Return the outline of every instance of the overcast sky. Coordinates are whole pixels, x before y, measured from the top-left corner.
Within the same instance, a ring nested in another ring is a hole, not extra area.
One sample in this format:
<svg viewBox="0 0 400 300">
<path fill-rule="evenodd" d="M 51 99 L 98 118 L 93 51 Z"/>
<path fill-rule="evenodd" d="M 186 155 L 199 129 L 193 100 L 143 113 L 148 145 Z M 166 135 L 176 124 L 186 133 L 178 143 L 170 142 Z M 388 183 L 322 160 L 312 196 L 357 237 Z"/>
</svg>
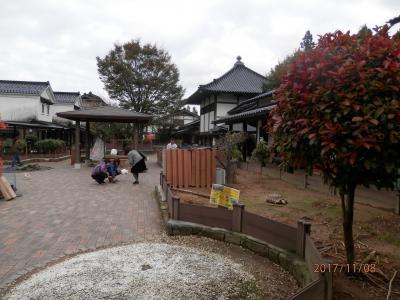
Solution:
<svg viewBox="0 0 400 300">
<path fill-rule="evenodd" d="M 223 0 L 174 1 L 170 0 L 151 1 L 115 0 L 99 1 L 78 0 L 74 1 L 16 0 L 10 1 L 2 0 L 0 12 L 0 79 L 18 80 L 49 81 L 55 91 L 78 91 L 82 93 L 92 91 L 103 96 L 107 95 L 97 74 L 96 56 L 103 56 L 112 48 L 114 43 L 122 43 L 132 39 L 140 38 L 144 42 L 155 43 L 169 52 L 180 71 L 180 81 L 188 96 L 197 89 L 198 85 L 207 83 L 227 71 L 234 64 L 236 56 L 241 55 L 245 65 L 264 75 L 274 65 L 297 48 L 306 30 L 310 30 L 315 39 L 321 34 L 338 30 L 355 32 L 364 24 L 370 27 L 381 24 L 400 14 L 400 0 L 357 0 L 313 1 Z"/>
</svg>

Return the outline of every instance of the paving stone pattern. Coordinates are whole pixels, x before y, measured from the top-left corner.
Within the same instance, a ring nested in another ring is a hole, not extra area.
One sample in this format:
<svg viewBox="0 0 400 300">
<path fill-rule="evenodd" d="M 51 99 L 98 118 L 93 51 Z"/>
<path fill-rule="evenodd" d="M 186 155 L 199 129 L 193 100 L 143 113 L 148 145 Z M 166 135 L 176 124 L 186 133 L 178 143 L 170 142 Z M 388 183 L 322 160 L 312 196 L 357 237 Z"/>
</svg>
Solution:
<svg viewBox="0 0 400 300">
<path fill-rule="evenodd" d="M 31 172 L 31 179 L 26 179 L 23 173 L 17 174 L 17 184 L 19 191 L 23 196 L 11 201 L 0 200 L 0 292 L 17 278 L 56 259 L 72 254 L 88 250 L 135 241 L 142 241 L 153 238 L 159 234 L 161 229 L 160 213 L 156 202 L 152 199 L 151 194 L 159 179 L 160 170 L 155 161 L 155 156 L 151 156 L 147 164 L 149 169 L 146 173 L 140 175 L 140 185 L 132 185 L 133 179 L 131 174 L 118 176 L 119 182 L 100 185 L 90 178 L 90 168 L 85 167 L 80 170 L 71 169 L 67 161 L 45 164 L 55 169 L 45 171 Z"/>
</svg>

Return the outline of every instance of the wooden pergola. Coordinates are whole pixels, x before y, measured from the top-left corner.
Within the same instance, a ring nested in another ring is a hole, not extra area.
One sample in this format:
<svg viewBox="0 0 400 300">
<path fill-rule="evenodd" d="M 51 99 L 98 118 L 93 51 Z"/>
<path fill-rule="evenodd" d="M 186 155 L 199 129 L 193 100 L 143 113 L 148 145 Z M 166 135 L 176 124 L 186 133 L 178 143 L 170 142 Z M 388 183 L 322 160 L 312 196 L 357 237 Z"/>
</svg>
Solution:
<svg viewBox="0 0 400 300">
<path fill-rule="evenodd" d="M 81 122 L 86 122 L 86 136 L 89 140 L 90 132 L 90 122 L 124 123 L 145 124 L 149 122 L 152 119 L 151 115 L 111 106 L 101 106 L 87 109 L 70 111 L 57 113 L 57 116 L 63 118 L 75 121 L 75 151 L 76 161 L 75 167 L 80 168 L 80 126 Z M 90 148 L 89 143 L 86 143 L 86 159 L 89 159 L 90 155 Z M 138 139 L 137 128 L 134 129 L 134 142 L 137 143 Z"/>
</svg>

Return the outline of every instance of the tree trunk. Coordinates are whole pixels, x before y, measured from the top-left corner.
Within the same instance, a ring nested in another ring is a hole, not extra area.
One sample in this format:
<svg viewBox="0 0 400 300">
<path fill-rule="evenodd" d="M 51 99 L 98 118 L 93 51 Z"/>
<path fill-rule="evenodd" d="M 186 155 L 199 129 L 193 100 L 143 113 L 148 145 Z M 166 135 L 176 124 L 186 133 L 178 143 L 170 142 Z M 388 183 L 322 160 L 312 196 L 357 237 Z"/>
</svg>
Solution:
<svg viewBox="0 0 400 300">
<path fill-rule="evenodd" d="M 356 185 L 354 184 L 350 184 L 346 187 L 345 191 L 340 193 L 342 209 L 343 223 L 343 231 L 347 262 L 349 264 L 353 264 L 355 259 L 354 245 L 352 228 L 353 226 L 354 204 L 354 200 Z"/>
</svg>

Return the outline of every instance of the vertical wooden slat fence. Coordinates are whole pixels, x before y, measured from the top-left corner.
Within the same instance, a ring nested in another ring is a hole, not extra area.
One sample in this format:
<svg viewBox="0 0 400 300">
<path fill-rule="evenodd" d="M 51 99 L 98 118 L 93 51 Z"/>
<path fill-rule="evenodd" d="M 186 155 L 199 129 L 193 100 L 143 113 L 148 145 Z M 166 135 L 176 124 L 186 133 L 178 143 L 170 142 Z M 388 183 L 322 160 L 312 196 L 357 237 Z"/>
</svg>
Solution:
<svg viewBox="0 0 400 300">
<path fill-rule="evenodd" d="M 216 164 L 215 160 L 216 150 L 209 148 L 202 148 L 200 149 L 175 149 L 163 150 L 162 159 L 163 157 L 163 169 L 168 185 L 176 188 L 199 187 L 210 187 L 215 181 Z"/>
</svg>

